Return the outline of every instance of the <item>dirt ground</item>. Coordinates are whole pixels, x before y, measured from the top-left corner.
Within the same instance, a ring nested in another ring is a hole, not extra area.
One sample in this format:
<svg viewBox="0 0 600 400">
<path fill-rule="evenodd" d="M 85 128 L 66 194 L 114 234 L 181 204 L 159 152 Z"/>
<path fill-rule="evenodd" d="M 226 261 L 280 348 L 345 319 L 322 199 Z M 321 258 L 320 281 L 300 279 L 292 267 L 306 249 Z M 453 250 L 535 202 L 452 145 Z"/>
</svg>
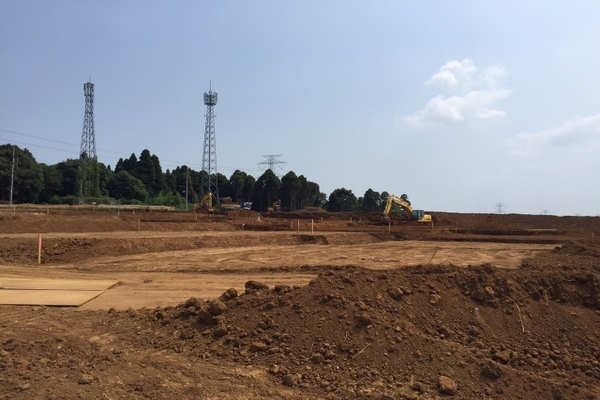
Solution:
<svg viewBox="0 0 600 400">
<path fill-rule="evenodd" d="M 351 399 L 600 399 L 600 242 L 600 218 L 436 213 L 434 226 L 402 221 L 395 215 L 389 223 L 376 213 L 268 213 L 260 216 L 252 212 L 203 214 L 166 212 L 21 209 L 0 211 L 0 288 L 2 277 L 29 277 L 118 280 L 118 284 L 81 307 L 0 306 L 0 399 Z M 42 234 L 42 264 L 38 264 L 38 234 Z"/>
</svg>

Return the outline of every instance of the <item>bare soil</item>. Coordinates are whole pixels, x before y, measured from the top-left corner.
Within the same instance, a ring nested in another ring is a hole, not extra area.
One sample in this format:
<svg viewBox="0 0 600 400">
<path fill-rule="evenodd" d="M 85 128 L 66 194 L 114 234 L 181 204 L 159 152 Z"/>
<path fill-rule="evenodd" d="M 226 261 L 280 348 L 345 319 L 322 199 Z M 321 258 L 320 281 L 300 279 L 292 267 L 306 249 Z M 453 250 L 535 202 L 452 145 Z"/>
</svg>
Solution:
<svg viewBox="0 0 600 400">
<path fill-rule="evenodd" d="M 41 208 L 0 212 L 0 277 L 32 277 L 118 280 L 119 284 L 79 308 L 32 306 L 0 306 L 0 399 L 427 399 L 600 399 L 600 242 L 600 218 L 437 213 L 434 226 L 393 218 L 389 224 L 376 213 L 263 213 L 244 212 L 207 214 L 127 211 L 93 211 Z M 38 265 L 38 233 L 43 236 L 42 264 Z"/>
</svg>

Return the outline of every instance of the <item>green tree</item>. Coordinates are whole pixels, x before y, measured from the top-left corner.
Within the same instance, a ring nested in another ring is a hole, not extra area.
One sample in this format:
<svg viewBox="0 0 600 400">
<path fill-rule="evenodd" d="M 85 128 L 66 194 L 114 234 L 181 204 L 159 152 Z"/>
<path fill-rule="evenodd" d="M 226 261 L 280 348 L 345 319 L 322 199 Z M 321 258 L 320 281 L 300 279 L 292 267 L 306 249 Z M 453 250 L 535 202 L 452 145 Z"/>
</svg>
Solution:
<svg viewBox="0 0 600 400">
<path fill-rule="evenodd" d="M 238 202 L 240 200 L 251 201 L 254 195 L 256 184 L 256 179 L 252 176 L 247 174 L 244 180 L 244 185 L 243 185 L 241 198 L 242 199 L 238 198 Z"/>
<path fill-rule="evenodd" d="M 155 192 L 156 180 L 156 176 L 155 165 L 152 159 L 152 156 L 149 150 L 145 149 L 141 152 L 139 159 L 135 168 L 135 173 L 131 174 L 139 179 L 145 186 L 147 191 L 152 195 L 158 194 L 158 192 Z"/>
<path fill-rule="evenodd" d="M 47 165 L 42 163 L 41 166 L 44 179 L 44 187 L 40 193 L 40 197 L 39 199 L 41 203 L 49 203 L 52 198 L 57 195 L 55 194 L 61 192 L 63 187 L 62 182 L 62 178 L 60 173 L 56 165 Z"/>
<path fill-rule="evenodd" d="M 173 193 L 177 193 L 176 177 L 175 174 L 171 173 L 169 169 L 167 169 L 164 176 L 165 181 L 165 185 L 168 190 Z"/>
<path fill-rule="evenodd" d="M 279 178 L 275 175 L 271 169 L 267 169 L 256 181 L 253 203 L 253 208 L 261 212 L 266 210 L 270 207 L 272 203 L 280 198 L 280 192 L 281 182 Z"/>
<path fill-rule="evenodd" d="M 146 202 L 149 196 L 148 192 L 143 182 L 133 176 L 129 172 L 122 170 L 119 172 L 114 174 L 109 181 L 107 185 L 111 198 L 112 197 L 118 200 L 137 200 L 142 202 Z"/>
<path fill-rule="evenodd" d="M 243 195 L 242 195 L 247 174 L 243 172 L 238 169 L 232 174 L 229 180 L 229 192 L 231 197 L 233 201 L 239 201 L 243 199 Z"/>
<path fill-rule="evenodd" d="M 362 211 L 378 211 L 379 209 L 381 196 L 379 192 L 375 192 L 370 187 L 365 193 L 362 199 Z"/>
<path fill-rule="evenodd" d="M 341 189 L 336 189 L 330 194 L 328 204 L 328 211 L 335 212 L 346 212 L 355 210 L 357 202 L 356 196 L 351 192 L 353 191 L 343 188 L 339 188 Z"/>
<path fill-rule="evenodd" d="M 68 196 L 77 195 L 78 181 L 77 181 L 79 170 L 79 160 L 75 159 L 68 159 L 58 163 L 54 165 L 56 169 L 61 176 L 62 188 L 55 191 L 54 195 L 61 197 Z"/>
<path fill-rule="evenodd" d="M 200 189 L 200 173 L 191 169 L 188 166 L 184 165 L 180 167 L 177 167 L 172 173 L 175 179 L 175 192 L 182 195 L 185 200 L 186 182 L 187 178 L 188 202 L 192 204 L 199 201 L 201 197 L 197 191 Z"/>
<path fill-rule="evenodd" d="M 307 207 L 322 207 L 326 200 L 326 195 L 320 192 L 320 188 L 318 184 L 307 180 L 302 174 L 298 178 L 300 186 L 297 202 L 297 209 L 303 209 Z"/>
<path fill-rule="evenodd" d="M 190 193 L 189 201 L 193 203 L 198 203 L 202 197 L 201 190 L 201 173 L 200 171 L 196 171 L 192 169 L 188 169 L 189 171 L 189 175 L 188 177 L 189 181 L 188 185 L 188 189 Z M 183 184 L 184 184 L 183 188 L 185 191 L 185 174 L 183 180 Z M 202 171 L 205 175 L 207 173 Z M 183 193 L 183 191 L 180 192 Z"/>
<path fill-rule="evenodd" d="M 215 177 L 218 189 L 219 195 L 222 198 L 229 197 L 231 198 L 232 196 L 230 192 L 230 183 L 228 178 L 224 175 L 220 173 L 217 173 Z"/>
<path fill-rule="evenodd" d="M 185 209 L 185 199 L 181 194 L 165 189 L 152 199 L 151 202 L 152 205 L 162 205 L 169 206 L 181 209 Z"/>
<path fill-rule="evenodd" d="M 113 172 L 117 173 L 123 170 L 124 170 L 135 176 L 136 168 L 138 160 L 136 156 L 133 152 L 130 157 L 127 159 L 120 158 L 117 163 L 115 167 L 115 171 Z"/>
<path fill-rule="evenodd" d="M 44 184 L 44 178 L 42 168 L 36 161 L 31 152 L 27 149 L 21 149 L 17 146 L 14 146 L 15 156 L 15 161 L 13 185 L 13 202 L 18 203 L 37 203 Z M 10 199 L 10 192 L 11 174 L 13 155 L 13 144 L 0 145 L 0 199 L 7 201 Z"/>
<path fill-rule="evenodd" d="M 162 172 L 162 168 L 160 164 L 159 157 L 152 153 L 151 159 L 154 166 L 154 179 L 151 193 L 158 194 L 166 188 L 165 177 Z"/>
<path fill-rule="evenodd" d="M 299 199 L 302 186 L 302 182 L 300 180 L 292 170 L 282 177 L 281 182 L 281 209 L 287 211 L 294 211 L 298 209 L 298 204 L 297 200 Z"/>
<path fill-rule="evenodd" d="M 110 165 L 106 166 L 105 164 L 98 162 L 97 166 L 98 170 L 99 186 L 100 196 L 108 196 L 109 194 L 107 187 L 107 184 L 113 174 L 112 169 L 111 171 Z"/>
<path fill-rule="evenodd" d="M 383 211 L 384 210 L 387 203 L 389 197 L 389 193 L 385 191 L 384 191 L 381 193 L 379 210 Z"/>
</svg>

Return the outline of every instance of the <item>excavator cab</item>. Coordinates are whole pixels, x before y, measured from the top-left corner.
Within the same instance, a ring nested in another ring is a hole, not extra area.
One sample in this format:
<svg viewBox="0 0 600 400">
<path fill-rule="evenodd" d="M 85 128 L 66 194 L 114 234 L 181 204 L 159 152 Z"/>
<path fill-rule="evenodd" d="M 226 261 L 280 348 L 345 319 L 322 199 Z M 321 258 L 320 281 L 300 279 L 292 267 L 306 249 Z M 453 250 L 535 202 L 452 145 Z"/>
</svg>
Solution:
<svg viewBox="0 0 600 400">
<path fill-rule="evenodd" d="M 429 214 L 425 214 L 424 210 L 413 210 L 412 215 L 412 219 L 417 221 L 421 223 L 431 223 L 432 221 L 432 216 Z"/>
</svg>

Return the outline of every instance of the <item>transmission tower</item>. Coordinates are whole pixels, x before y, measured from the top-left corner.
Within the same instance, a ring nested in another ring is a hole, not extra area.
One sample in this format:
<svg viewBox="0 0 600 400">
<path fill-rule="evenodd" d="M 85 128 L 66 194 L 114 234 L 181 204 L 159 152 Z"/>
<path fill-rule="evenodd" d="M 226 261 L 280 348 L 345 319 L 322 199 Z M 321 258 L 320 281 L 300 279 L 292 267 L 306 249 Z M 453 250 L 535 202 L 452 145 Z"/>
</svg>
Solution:
<svg viewBox="0 0 600 400">
<path fill-rule="evenodd" d="M 206 175 L 202 174 L 201 183 L 201 190 L 202 194 L 212 193 L 214 198 L 218 201 L 219 197 L 217 171 L 216 141 L 215 130 L 215 121 L 214 106 L 217 104 L 218 96 L 216 92 L 212 92 L 211 85 L 209 91 L 204 93 L 204 103 L 207 107 L 205 117 L 206 117 L 203 152 L 202 163 L 202 170 L 206 172 Z"/>
<path fill-rule="evenodd" d="M 264 155 L 263 157 L 267 159 L 257 164 L 261 170 L 269 169 L 274 172 L 274 170 L 275 166 L 279 166 L 281 170 L 287 163 L 283 161 L 279 161 L 278 158 L 282 156 L 280 155 Z"/>
<path fill-rule="evenodd" d="M 504 203 L 496 203 L 495 206 L 497 208 L 498 214 L 502 214 L 503 211 L 503 207 L 504 209 L 505 207 Z"/>
<path fill-rule="evenodd" d="M 79 165 L 79 203 L 82 204 L 85 196 L 95 195 L 99 195 L 99 190 L 95 190 L 98 182 L 97 176 L 97 159 L 95 141 L 93 106 L 94 102 L 94 84 L 89 81 L 84 84 L 85 110 L 81 141 Z"/>
</svg>

